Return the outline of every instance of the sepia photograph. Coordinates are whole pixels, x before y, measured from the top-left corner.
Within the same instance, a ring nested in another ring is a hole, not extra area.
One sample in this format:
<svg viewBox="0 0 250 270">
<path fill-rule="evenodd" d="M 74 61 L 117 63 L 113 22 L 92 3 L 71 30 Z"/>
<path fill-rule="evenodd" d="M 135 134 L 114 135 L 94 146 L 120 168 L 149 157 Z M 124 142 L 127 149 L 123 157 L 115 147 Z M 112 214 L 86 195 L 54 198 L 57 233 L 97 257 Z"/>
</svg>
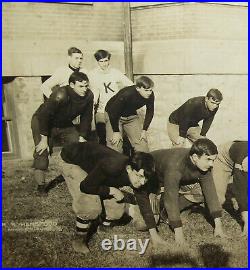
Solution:
<svg viewBox="0 0 250 270">
<path fill-rule="evenodd" d="M 2 268 L 248 268 L 248 2 L 2 2 Z"/>
</svg>

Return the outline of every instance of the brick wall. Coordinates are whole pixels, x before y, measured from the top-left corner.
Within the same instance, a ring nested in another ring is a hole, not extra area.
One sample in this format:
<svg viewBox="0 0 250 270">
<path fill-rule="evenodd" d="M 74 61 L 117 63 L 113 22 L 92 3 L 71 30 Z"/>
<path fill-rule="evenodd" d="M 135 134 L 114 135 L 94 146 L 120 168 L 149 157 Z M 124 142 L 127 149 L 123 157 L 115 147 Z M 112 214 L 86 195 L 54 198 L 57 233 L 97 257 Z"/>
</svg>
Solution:
<svg viewBox="0 0 250 270">
<path fill-rule="evenodd" d="M 237 40 L 245 40 L 247 32 L 248 21 L 247 23 L 248 7 L 234 6 L 218 5 L 203 3 L 184 3 L 186 4 L 181 4 L 161 6 L 153 6 L 149 8 L 141 9 L 132 9 L 132 23 L 133 41 L 148 40 L 189 39 L 204 39 Z"/>
<path fill-rule="evenodd" d="M 16 3 L 3 3 L 3 16 L 4 26 L 2 35 L 4 39 L 18 39 L 35 41 L 34 40 L 59 40 L 72 39 L 101 40 L 115 40 L 120 41 L 123 39 L 121 15 L 122 15 L 122 3 L 95 3 L 91 5 L 48 3 Z"/>
</svg>

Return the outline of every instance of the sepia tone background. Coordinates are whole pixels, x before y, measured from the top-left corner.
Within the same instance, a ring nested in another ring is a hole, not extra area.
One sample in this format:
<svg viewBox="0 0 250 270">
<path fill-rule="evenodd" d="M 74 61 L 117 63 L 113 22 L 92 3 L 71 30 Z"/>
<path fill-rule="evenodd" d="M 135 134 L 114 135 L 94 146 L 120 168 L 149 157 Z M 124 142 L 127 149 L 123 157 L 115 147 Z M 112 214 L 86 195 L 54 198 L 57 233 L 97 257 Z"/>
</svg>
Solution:
<svg viewBox="0 0 250 270">
<path fill-rule="evenodd" d="M 141 3 L 2 3 L 2 55 L 3 109 L 2 124 L 3 144 L 2 181 L 3 185 L 2 200 L 2 224 L 3 230 L 2 253 L 2 267 L 153 267 L 248 267 L 248 240 L 241 235 L 242 231 L 239 213 L 229 204 L 223 211 L 223 225 L 228 239 L 213 238 L 213 227 L 202 210 L 182 212 L 183 229 L 189 246 L 187 254 L 175 246 L 173 233 L 167 224 L 161 223 L 158 228 L 162 237 L 168 242 L 167 249 L 159 253 L 149 247 L 144 256 L 132 251 L 104 252 L 101 248 L 101 241 L 105 238 L 112 238 L 115 233 L 125 239 L 131 238 L 144 239 L 150 236 L 146 233 L 138 232 L 131 222 L 125 226 L 117 226 L 108 234 L 97 233 L 89 244 L 91 252 L 87 257 L 73 251 L 71 244 L 74 231 L 74 214 L 71 208 L 71 198 L 66 186 L 62 184 L 53 189 L 46 198 L 37 196 L 35 192 L 36 184 L 33 178 L 32 153 L 34 149 L 30 125 L 31 116 L 44 99 L 40 90 L 41 82 L 52 74 L 58 66 L 67 64 L 67 49 L 72 46 L 80 47 L 84 54 L 83 67 L 89 70 L 97 65 L 92 53 L 99 49 L 106 49 L 112 53 L 112 65 L 135 78 L 144 74 L 151 77 L 155 83 L 156 109 L 148 134 L 151 149 L 165 148 L 171 146 L 166 131 L 167 120 L 171 112 L 190 98 L 205 94 L 211 88 L 218 88 L 224 94 L 224 99 L 207 136 L 218 144 L 234 139 L 247 139 L 247 53 L 247 27 L 248 8 L 246 2 L 178 3 L 174 2 Z M 50 167 L 46 176 L 47 182 L 61 173 L 57 165 L 57 154 L 50 159 Z"/>
<path fill-rule="evenodd" d="M 155 115 L 148 132 L 151 149 L 169 147 L 170 143 L 166 131 L 166 125 L 169 114 L 189 98 L 205 94 L 211 88 L 218 88 L 223 93 L 224 99 L 207 136 L 218 144 L 233 139 L 247 139 L 247 133 L 247 18 L 248 14 L 247 3 L 181 3 L 167 2 L 165 3 L 130 3 L 132 54 L 133 74 L 135 79 L 138 75 L 146 74 L 151 77 L 155 83 L 156 108 Z M 125 58 L 124 49 L 125 43 L 124 36 L 125 22 L 124 17 L 125 3 L 3 3 L 3 24 L 2 28 L 3 36 L 3 67 L 4 114 L 5 118 L 3 122 L 6 126 L 6 138 L 9 144 L 4 153 L 3 158 L 15 158 L 32 159 L 33 144 L 30 124 L 31 116 L 43 99 L 40 89 L 42 76 L 50 76 L 58 67 L 67 63 L 67 49 L 72 46 L 80 47 L 84 54 L 83 66 L 88 70 L 96 66 L 93 54 L 97 49 L 106 49 L 112 53 L 112 65 L 125 72 Z"/>
</svg>

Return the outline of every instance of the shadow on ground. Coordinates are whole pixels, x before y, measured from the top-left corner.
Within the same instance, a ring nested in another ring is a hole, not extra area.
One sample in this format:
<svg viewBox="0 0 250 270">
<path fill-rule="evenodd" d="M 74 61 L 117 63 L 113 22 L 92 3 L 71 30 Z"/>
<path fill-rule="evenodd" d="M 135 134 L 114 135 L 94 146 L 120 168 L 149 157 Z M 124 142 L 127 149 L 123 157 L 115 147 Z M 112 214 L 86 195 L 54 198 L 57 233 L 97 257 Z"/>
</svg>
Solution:
<svg viewBox="0 0 250 270">
<path fill-rule="evenodd" d="M 199 251 L 200 253 L 205 267 L 211 267 L 215 268 L 222 267 L 229 267 L 229 259 L 231 254 L 230 253 L 225 251 L 222 246 L 214 244 L 205 244 L 199 247 Z"/>
<path fill-rule="evenodd" d="M 193 258 L 190 254 L 186 253 L 178 253 L 168 252 L 168 253 L 152 255 L 151 258 L 151 266 L 149 267 L 176 267 L 179 265 L 185 266 L 188 267 L 199 267 L 199 266 L 195 258 Z"/>
</svg>

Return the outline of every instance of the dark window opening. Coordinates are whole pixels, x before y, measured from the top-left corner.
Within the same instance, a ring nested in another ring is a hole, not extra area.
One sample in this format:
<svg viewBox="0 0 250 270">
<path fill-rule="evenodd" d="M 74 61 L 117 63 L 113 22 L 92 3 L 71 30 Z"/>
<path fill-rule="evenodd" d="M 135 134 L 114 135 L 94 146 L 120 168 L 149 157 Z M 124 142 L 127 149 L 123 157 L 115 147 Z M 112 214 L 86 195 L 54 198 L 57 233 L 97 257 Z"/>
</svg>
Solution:
<svg viewBox="0 0 250 270">
<path fill-rule="evenodd" d="M 17 76 L 5 76 L 3 77 L 2 78 L 2 83 L 5 84 L 12 82 L 16 77 Z"/>
<path fill-rule="evenodd" d="M 2 152 L 10 152 L 9 142 L 8 135 L 8 131 L 7 133 L 8 129 L 7 123 L 6 121 L 2 120 Z"/>
<path fill-rule="evenodd" d="M 42 83 L 43 83 L 52 76 L 50 75 L 44 75 L 46 76 L 41 76 L 41 79 Z"/>
<path fill-rule="evenodd" d="M 4 84 L 3 84 L 2 87 L 2 125 L 2 152 L 11 152 L 11 145 L 10 128 L 9 123 L 12 119 L 11 118 L 7 116 L 7 106 L 6 101 Z M 8 81 L 10 82 L 11 80 L 3 80 L 3 82 L 4 83 L 4 81 Z"/>
<path fill-rule="evenodd" d="M 13 86 L 14 88 L 14 84 L 12 83 L 16 77 L 14 76 L 5 76 L 3 77 L 2 78 L 2 150 L 3 158 L 14 158 L 19 157 L 20 152 L 18 138 L 17 125 L 15 115 L 14 99 L 13 95 L 14 91 Z"/>
</svg>

